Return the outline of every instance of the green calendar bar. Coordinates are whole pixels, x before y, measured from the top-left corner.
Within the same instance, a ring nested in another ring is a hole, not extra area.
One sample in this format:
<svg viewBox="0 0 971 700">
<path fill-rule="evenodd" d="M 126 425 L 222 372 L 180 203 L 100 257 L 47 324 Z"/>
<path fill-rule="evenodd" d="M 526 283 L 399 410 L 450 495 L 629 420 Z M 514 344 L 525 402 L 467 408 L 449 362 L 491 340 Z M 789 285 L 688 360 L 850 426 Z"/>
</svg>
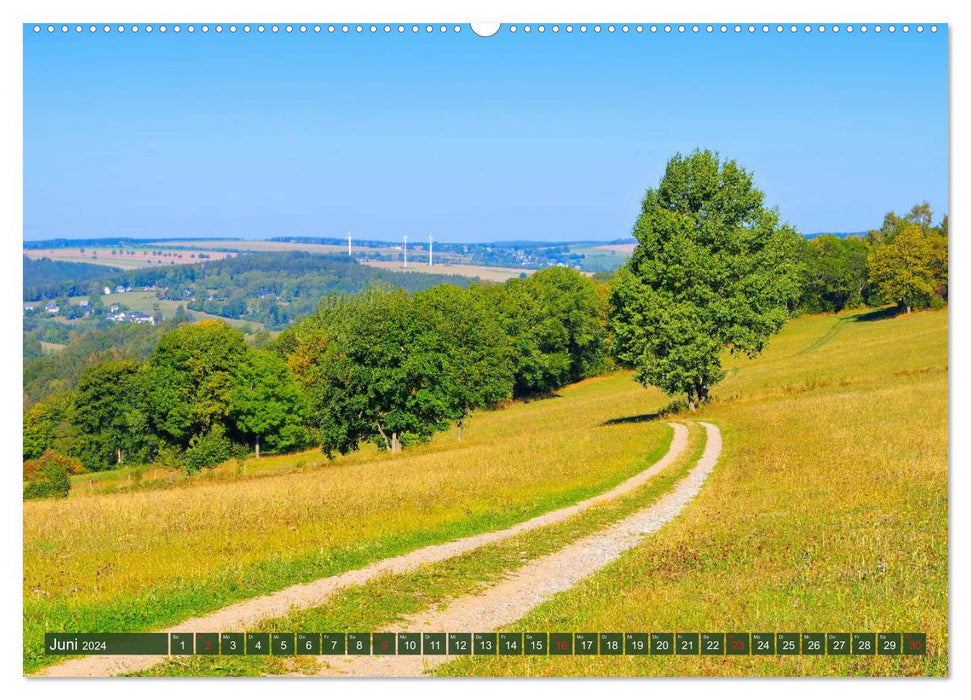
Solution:
<svg viewBox="0 0 971 700">
<path fill-rule="evenodd" d="M 913 632 L 613 632 L 436 632 L 432 633 L 390 632 L 230 632 L 179 632 L 175 633 L 46 633 L 45 650 L 48 655 L 268 655 L 278 656 L 359 655 L 491 656 L 495 655 L 584 656 L 669 656 L 698 655 L 737 656 L 762 655 L 784 656 L 807 655 L 829 657 L 891 655 L 927 655 L 927 633 Z"/>
</svg>

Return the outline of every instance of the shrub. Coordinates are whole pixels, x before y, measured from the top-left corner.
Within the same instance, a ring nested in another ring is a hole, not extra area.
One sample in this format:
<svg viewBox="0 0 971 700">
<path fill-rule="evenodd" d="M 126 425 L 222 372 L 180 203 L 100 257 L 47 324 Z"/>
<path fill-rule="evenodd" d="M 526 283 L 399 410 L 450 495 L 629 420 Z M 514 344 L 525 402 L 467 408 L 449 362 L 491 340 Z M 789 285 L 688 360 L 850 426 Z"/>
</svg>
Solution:
<svg viewBox="0 0 971 700">
<path fill-rule="evenodd" d="M 194 436 L 190 441 L 190 446 L 185 452 L 185 464 L 188 471 L 193 472 L 216 465 L 233 457 L 236 453 L 236 449 L 232 441 L 226 436 L 223 428 L 218 423 L 210 431 Z"/>
<path fill-rule="evenodd" d="M 44 498 L 64 498 L 68 496 L 71 487 L 70 474 L 79 473 L 84 470 L 80 463 L 66 456 L 47 450 L 37 459 L 25 461 L 23 465 L 23 500 L 30 500 Z"/>
</svg>

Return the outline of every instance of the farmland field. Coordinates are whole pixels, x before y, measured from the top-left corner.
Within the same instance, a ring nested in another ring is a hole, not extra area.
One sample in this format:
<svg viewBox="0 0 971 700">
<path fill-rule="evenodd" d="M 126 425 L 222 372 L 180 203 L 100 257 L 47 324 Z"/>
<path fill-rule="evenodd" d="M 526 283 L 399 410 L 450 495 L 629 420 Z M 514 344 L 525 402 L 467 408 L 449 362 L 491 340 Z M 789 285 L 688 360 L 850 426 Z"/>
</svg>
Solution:
<svg viewBox="0 0 971 700">
<path fill-rule="evenodd" d="M 189 264 L 202 261 L 197 257 L 200 252 L 207 254 L 209 261 L 232 257 L 233 253 L 217 251 L 210 249 L 200 251 L 184 246 L 177 248 L 161 247 L 151 247 L 147 245 L 137 247 L 127 246 L 123 248 L 71 248 L 25 249 L 23 254 L 32 259 L 48 258 L 56 261 L 67 262 L 97 264 L 129 270 L 166 265 Z"/>
<path fill-rule="evenodd" d="M 516 278 L 537 272 L 531 269 L 507 268 L 465 264 L 436 264 L 430 267 L 419 258 L 414 262 L 409 261 L 409 268 L 403 268 L 401 262 L 395 261 L 362 261 L 362 264 L 383 269 L 407 272 L 435 274 L 452 274 L 478 278 L 484 280 L 498 282 L 503 282 L 509 279 Z"/>
<path fill-rule="evenodd" d="M 583 264 L 585 269 L 596 271 L 613 270 L 626 262 L 634 248 L 634 244 L 585 244 L 581 245 L 570 246 L 570 252 L 584 255 Z"/>
</svg>

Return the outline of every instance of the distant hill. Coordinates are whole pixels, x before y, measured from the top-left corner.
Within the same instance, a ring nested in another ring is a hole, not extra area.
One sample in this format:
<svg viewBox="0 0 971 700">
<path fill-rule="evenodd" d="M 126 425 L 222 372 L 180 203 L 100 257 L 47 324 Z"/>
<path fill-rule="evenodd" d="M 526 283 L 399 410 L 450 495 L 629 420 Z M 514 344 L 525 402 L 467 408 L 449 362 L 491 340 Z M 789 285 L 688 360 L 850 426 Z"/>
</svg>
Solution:
<svg viewBox="0 0 971 700">
<path fill-rule="evenodd" d="M 63 296 L 74 296 L 88 294 L 92 282 L 108 278 L 123 271 L 119 268 L 94 264 L 58 261 L 47 258 L 33 259 L 23 256 L 23 301 L 35 301 Z"/>
<path fill-rule="evenodd" d="M 129 270 L 113 276 L 111 285 L 152 289 L 162 299 L 184 303 L 187 309 L 229 318 L 262 323 L 269 330 L 281 330 L 300 318 L 313 312 L 323 297 L 333 293 L 353 294 L 373 285 L 388 285 L 415 292 L 443 283 L 466 287 L 474 278 L 444 274 L 417 274 L 379 269 L 363 265 L 344 255 L 329 255 L 292 251 L 243 254 L 235 257 L 201 263 Z M 118 303 L 124 303 L 124 296 L 118 296 Z"/>
</svg>

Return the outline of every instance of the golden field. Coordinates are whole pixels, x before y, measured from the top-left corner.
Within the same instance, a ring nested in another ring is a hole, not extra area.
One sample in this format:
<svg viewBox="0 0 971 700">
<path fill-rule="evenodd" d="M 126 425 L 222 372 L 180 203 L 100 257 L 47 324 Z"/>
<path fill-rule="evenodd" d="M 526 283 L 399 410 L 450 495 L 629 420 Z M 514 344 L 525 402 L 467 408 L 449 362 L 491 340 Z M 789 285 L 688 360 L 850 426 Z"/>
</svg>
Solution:
<svg viewBox="0 0 971 700">
<path fill-rule="evenodd" d="M 24 504 L 24 597 L 25 669 L 43 665 L 40 647 L 45 630 L 113 631 L 151 629 L 294 583 L 324 576 L 420 546 L 506 525 L 609 488 L 642 468 L 642 459 L 665 451 L 672 432 L 663 422 L 604 424 L 608 421 L 655 412 L 666 401 L 659 393 L 638 388 L 625 374 L 588 380 L 563 390 L 559 396 L 478 414 L 468 423 L 461 444 L 453 433 L 440 434 L 430 443 L 393 457 L 370 448 L 329 463 L 319 452 L 268 458 L 270 475 L 256 467 L 245 477 L 228 474 L 236 465 L 223 467 L 221 479 L 187 479 L 171 487 Z"/>
<path fill-rule="evenodd" d="M 578 587 L 547 602 L 515 625 L 515 630 L 592 631 L 882 632 L 927 632 L 929 654 L 925 657 L 543 657 L 460 660 L 439 670 L 445 675 L 947 675 L 948 669 L 948 355 L 946 310 L 893 317 L 877 312 L 808 317 L 791 322 L 759 359 L 731 361 L 728 378 L 716 388 L 715 401 L 695 416 L 721 426 L 725 446 L 721 460 L 693 505 L 651 539 Z"/>
</svg>

